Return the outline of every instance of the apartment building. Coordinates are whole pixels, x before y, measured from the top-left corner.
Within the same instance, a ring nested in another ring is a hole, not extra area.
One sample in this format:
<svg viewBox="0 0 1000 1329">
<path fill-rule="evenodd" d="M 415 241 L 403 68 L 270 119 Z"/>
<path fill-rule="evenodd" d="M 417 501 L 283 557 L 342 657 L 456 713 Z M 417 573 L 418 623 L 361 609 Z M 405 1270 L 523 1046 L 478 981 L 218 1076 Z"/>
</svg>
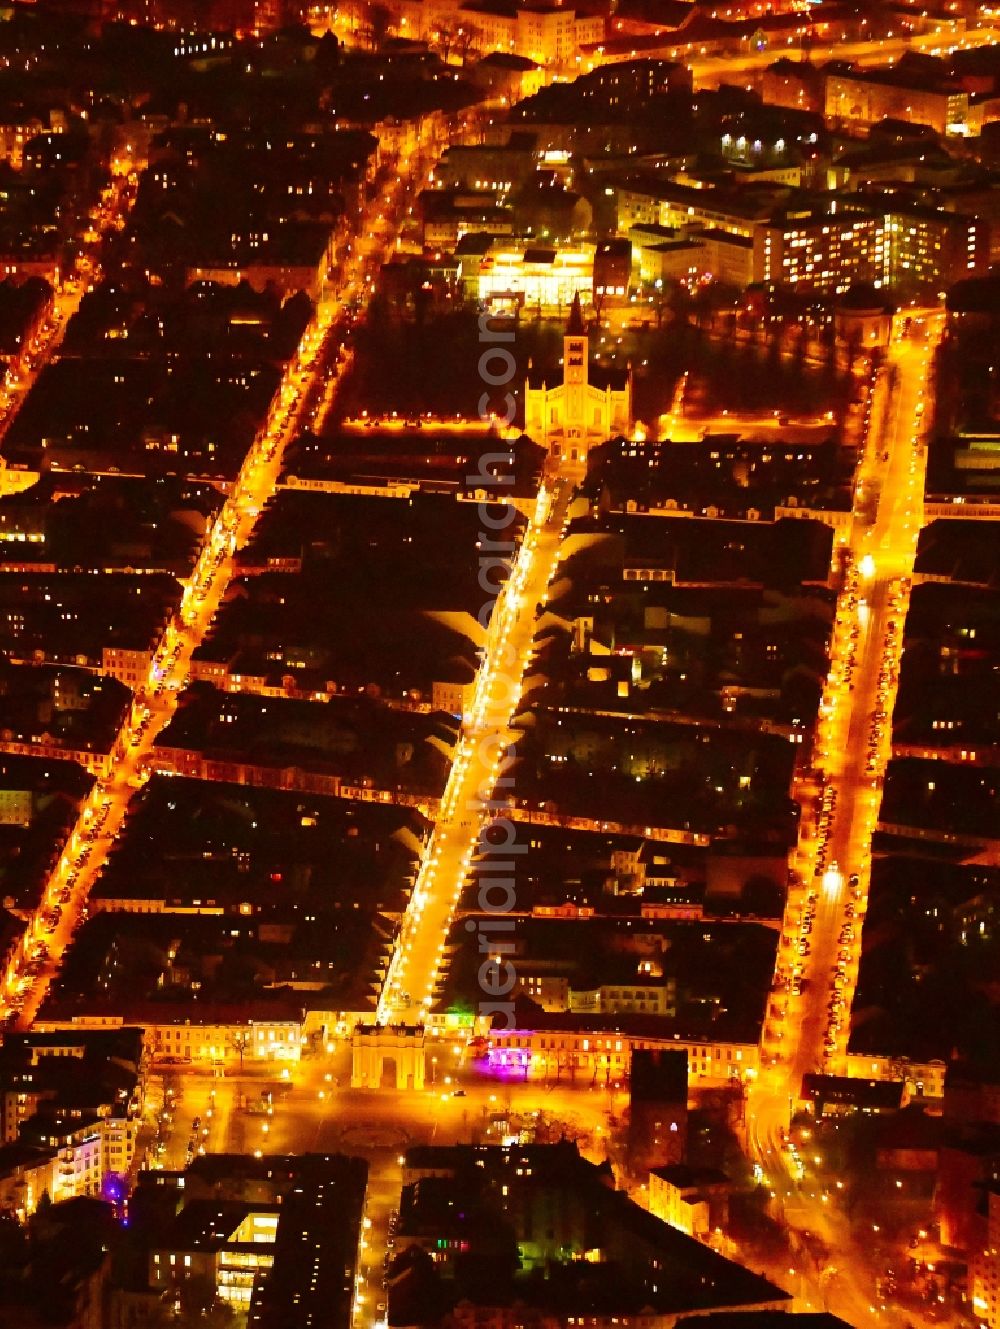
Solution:
<svg viewBox="0 0 1000 1329">
<path fill-rule="evenodd" d="M 455 41 L 468 40 L 472 49 L 483 55 L 505 53 L 529 60 L 542 67 L 569 69 L 575 66 L 584 49 L 602 41 L 605 34 L 604 15 L 582 14 L 571 8 L 541 4 L 529 4 L 512 10 L 480 4 L 463 4 L 456 0 L 395 0 L 393 7 L 393 29 L 397 34 L 420 40 L 436 41 L 444 33 L 455 34 Z"/>
<path fill-rule="evenodd" d="M 986 1214 L 984 1239 L 970 1260 L 969 1269 L 969 1291 L 973 1318 L 986 1329 L 998 1329 L 1000 1325 L 1000 1186 L 994 1183 L 988 1190 L 986 1196 Z"/>
<path fill-rule="evenodd" d="M 883 67 L 832 74 L 827 78 L 824 111 L 828 120 L 839 124 L 871 125 L 887 118 L 928 125 L 940 134 L 955 137 L 979 136 L 984 124 L 1000 119 L 1000 97 L 992 94 L 969 91 L 957 79 L 922 75 L 903 67 Z"/>
</svg>

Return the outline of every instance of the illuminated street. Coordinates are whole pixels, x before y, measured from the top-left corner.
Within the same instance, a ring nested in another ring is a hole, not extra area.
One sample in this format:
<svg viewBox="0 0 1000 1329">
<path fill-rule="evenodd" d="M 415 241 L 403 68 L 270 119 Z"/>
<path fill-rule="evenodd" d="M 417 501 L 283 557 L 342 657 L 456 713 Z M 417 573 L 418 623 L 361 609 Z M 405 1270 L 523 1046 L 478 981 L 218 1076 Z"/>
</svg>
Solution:
<svg viewBox="0 0 1000 1329">
<path fill-rule="evenodd" d="M 491 613 L 486 652 L 477 677 L 474 696 L 466 713 L 435 828 L 418 875 L 379 1002 L 378 1021 L 418 1022 L 430 1011 L 447 935 L 477 843 L 490 817 L 482 805 L 492 797 L 504 752 L 512 737 L 509 727 L 520 699 L 522 680 L 531 656 L 537 606 L 542 602 L 558 562 L 561 538 L 566 524 L 569 486 L 559 478 L 543 485 L 509 577 Z"/>
<path fill-rule="evenodd" d="M 862 487 L 879 487 L 874 523 L 856 518 L 850 546 L 855 570 L 838 602 L 838 627 L 817 747 L 817 763 L 824 774 L 829 830 L 816 833 L 807 819 L 799 852 L 804 884 L 791 893 L 785 920 L 785 977 L 776 998 L 781 1015 L 764 1047 L 775 1059 L 752 1088 L 748 1110 L 748 1142 L 788 1226 L 826 1234 L 840 1267 L 839 1280 L 811 1290 L 817 1305 L 825 1295 L 831 1307 L 857 1324 L 881 1321 L 847 1226 L 830 1212 L 835 1199 L 803 1186 L 786 1144 L 792 1109 L 805 1073 L 823 1068 L 843 1075 L 871 864 L 871 839 L 879 807 L 881 783 L 891 742 L 891 721 L 910 579 L 922 517 L 925 453 L 923 437 L 929 370 L 941 328 L 940 315 L 929 315 L 922 336 L 907 336 L 898 319 L 885 375 L 897 368 L 899 376 L 886 435 L 872 437 L 858 472 Z M 808 945 L 806 958 L 799 960 L 800 945 Z M 793 979 L 788 972 L 794 965 L 802 977 Z"/>
<path fill-rule="evenodd" d="M 79 250 L 74 263 L 55 287 L 51 314 L 29 348 L 30 358 L 26 369 L 15 381 L 6 375 L 0 383 L 0 441 L 4 437 L 44 367 L 57 355 L 69 322 L 78 311 L 85 294 L 100 282 L 102 275 L 99 261 L 100 245 L 124 227 L 136 196 L 139 163 L 127 155 L 115 161 L 111 180 L 81 226 L 86 226 L 79 237 Z M 0 475 L 0 493 L 13 491 L 21 486 L 16 474 L 4 467 Z"/>
<path fill-rule="evenodd" d="M 863 64 L 877 64 L 898 59 L 907 51 L 938 54 L 988 43 L 997 39 L 997 29 L 985 28 L 958 39 L 940 31 L 888 37 L 874 42 L 843 42 L 826 45 L 815 43 L 810 51 L 810 59 L 818 61 L 831 60 L 851 60 Z M 734 62 L 703 54 L 690 62 L 698 86 L 711 86 L 732 73 Z M 746 52 L 738 60 L 738 68 L 747 72 L 771 64 L 781 52 L 773 48 L 756 53 Z M 791 59 L 798 53 L 794 44 L 790 44 L 788 55 Z"/>
<path fill-rule="evenodd" d="M 177 696 L 189 672 L 191 654 L 208 629 L 234 573 L 233 553 L 247 544 L 262 508 L 275 490 L 286 446 L 299 433 L 314 404 L 337 378 L 335 329 L 347 304 L 370 293 L 372 283 L 363 274 L 361 261 L 356 257 L 348 264 L 341 293 L 323 299 L 286 369 L 267 420 L 204 541 L 190 577 L 184 583 L 179 613 L 169 624 L 153 654 L 146 686 L 138 691 L 127 720 L 112 747 L 117 760 L 111 777 L 96 781 L 31 922 L 25 948 L 29 955 L 44 947 L 45 963 L 33 978 L 15 975 L 0 999 L 8 1007 L 14 994 L 19 1024 L 29 1028 L 78 926 L 87 916 L 87 896 L 123 826 L 130 798 L 146 777 L 144 765 L 156 739 L 176 709 Z M 392 175 L 380 196 L 370 205 L 375 214 L 402 216 L 407 194 L 421 180 L 426 160 L 417 154 L 407 162 L 409 174 Z M 432 144 L 441 130 L 431 117 L 424 126 L 425 143 Z M 58 907 L 55 926 L 43 917 Z M 366 234 L 366 217 L 359 219 L 358 234 Z"/>
</svg>

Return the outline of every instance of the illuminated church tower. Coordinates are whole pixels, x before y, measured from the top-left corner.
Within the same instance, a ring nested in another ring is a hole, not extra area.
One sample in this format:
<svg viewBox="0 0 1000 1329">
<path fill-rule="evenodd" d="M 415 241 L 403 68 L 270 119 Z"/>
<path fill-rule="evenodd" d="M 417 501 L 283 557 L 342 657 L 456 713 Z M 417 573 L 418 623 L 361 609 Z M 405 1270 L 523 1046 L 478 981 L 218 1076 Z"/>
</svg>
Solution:
<svg viewBox="0 0 1000 1329">
<path fill-rule="evenodd" d="M 550 388 L 544 380 L 533 381 L 531 365 L 525 391 L 525 433 L 568 468 L 585 468 L 589 448 L 600 444 L 617 435 L 630 434 L 632 426 L 632 387 L 630 370 L 597 370 L 594 376 L 602 381 L 592 383 L 589 359 L 589 341 L 578 294 L 574 298 L 563 340 L 563 380 L 561 385 Z"/>
</svg>

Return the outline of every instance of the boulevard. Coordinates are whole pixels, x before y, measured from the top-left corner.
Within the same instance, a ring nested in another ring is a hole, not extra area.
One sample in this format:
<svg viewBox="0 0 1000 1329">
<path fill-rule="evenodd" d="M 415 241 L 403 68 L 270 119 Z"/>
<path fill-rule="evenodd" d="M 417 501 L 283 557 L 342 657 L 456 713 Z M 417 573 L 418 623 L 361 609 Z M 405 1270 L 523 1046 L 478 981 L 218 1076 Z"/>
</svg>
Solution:
<svg viewBox="0 0 1000 1329">
<path fill-rule="evenodd" d="M 5 976 L 0 987 L 0 1018 L 14 1012 L 19 1027 L 30 1028 L 76 930 L 88 915 L 87 896 L 123 826 L 131 797 L 149 776 L 145 767 L 157 737 L 175 712 L 178 694 L 188 676 L 192 653 L 206 634 L 235 571 L 234 554 L 248 543 L 264 505 L 275 491 L 286 446 L 300 433 L 312 408 L 325 391 L 327 400 L 339 375 L 337 331 L 349 306 L 370 296 L 372 286 L 365 259 L 356 254 L 345 262 L 342 286 L 324 295 L 286 368 L 267 417 L 201 547 L 192 572 L 183 584 L 180 606 L 153 652 L 146 686 L 140 689 L 112 748 L 116 761 L 110 776 L 96 780 L 28 927 L 23 967 Z M 424 122 L 422 149 L 386 172 L 384 184 L 357 222 L 357 234 L 369 234 L 369 218 L 403 218 L 408 196 L 420 183 L 443 128 L 435 116 Z M 381 259 L 390 243 L 390 231 L 383 225 L 373 253 Z"/>
<path fill-rule="evenodd" d="M 871 869 L 871 844 L 891 742 L 891 722 L 910 581 L 922 517 L 925 453 L 923 434 L 930 401 L 929 375 L 943 324 L 940 313 L 928 313 L 917 336 L 910 335 L 902 318 L 896 319 L 881 391 L 892 392 L 888 411 L 876 410 L 859 471 L 858 499 L 850 542 L 851 568 L 837 608 L 838 629 L 817 739 L 816 760 L 829 813 L 817 829 L 806 816 L 798 858 L 802 884 L 791 893 L 784 926 L 782 954 L 795 956 L 786 967 L 801 966 L 801 980 L 787 974 L 777 992 L 778 1019 L 764 1048 L 771 1058 L 748 1095 L 748 1146 L 775 1198 L 775 1206 L 788 1228 L 824 1234 L 841 1270 L 839 1296 L 851 1324 L 885 1323 L 863 1255 L 828 1196 L 806 1190 L 788 1144 L 791 1115 L 805 1074 L 814 1071 L 847 1074 L 846 1054 Z M 815 1297 L 837 1297 L 829 1285 L 820 1286 L 823 1270 L 804 1271 Z M 877 489 L 874 519 L 870 521 L 867 489 Z"/>
<path fill-rule="evenodd" d="M 475 853 L 491 820 L 488 807 L 512 736 L 510 724 L 520 699 L 523 677 L 532 653 L 536 608 L 544 597 L 558 561 L 560 543 L 568 518 L 569 485 L 561 478 L 541 486 L 529 525 L 508 577 L 491 613 L 486 651 L 476 681 L 475 693 L 465 717 L 434 831 L 428 845 L 400 932 L 378 1007 L 378 1022 L 420 1023 L 431 1008 L 449 928 Z M 503 997 L 496 978 L 492 996 Z"/>
</svg>

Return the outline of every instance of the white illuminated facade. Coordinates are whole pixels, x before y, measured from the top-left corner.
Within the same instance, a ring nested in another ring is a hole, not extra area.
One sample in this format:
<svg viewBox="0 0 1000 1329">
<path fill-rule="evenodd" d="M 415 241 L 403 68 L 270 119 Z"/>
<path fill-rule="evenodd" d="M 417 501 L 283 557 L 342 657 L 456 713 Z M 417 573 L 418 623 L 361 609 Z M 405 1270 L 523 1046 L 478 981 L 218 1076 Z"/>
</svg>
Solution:
<svg viewBox="0 0 1000 1329">
<path fill-rule="evenodd" d="M 591 297 L 593 277 L 594 245 L 567 250 L 540 247 L 512 248 L 489 253 L 483 260 L 479 273 L 479 299 L 487 303 L 515 300 L 521 305 L 553 310 L 566 309 L 578 293 L 587 300 Z"/>
</svg>

